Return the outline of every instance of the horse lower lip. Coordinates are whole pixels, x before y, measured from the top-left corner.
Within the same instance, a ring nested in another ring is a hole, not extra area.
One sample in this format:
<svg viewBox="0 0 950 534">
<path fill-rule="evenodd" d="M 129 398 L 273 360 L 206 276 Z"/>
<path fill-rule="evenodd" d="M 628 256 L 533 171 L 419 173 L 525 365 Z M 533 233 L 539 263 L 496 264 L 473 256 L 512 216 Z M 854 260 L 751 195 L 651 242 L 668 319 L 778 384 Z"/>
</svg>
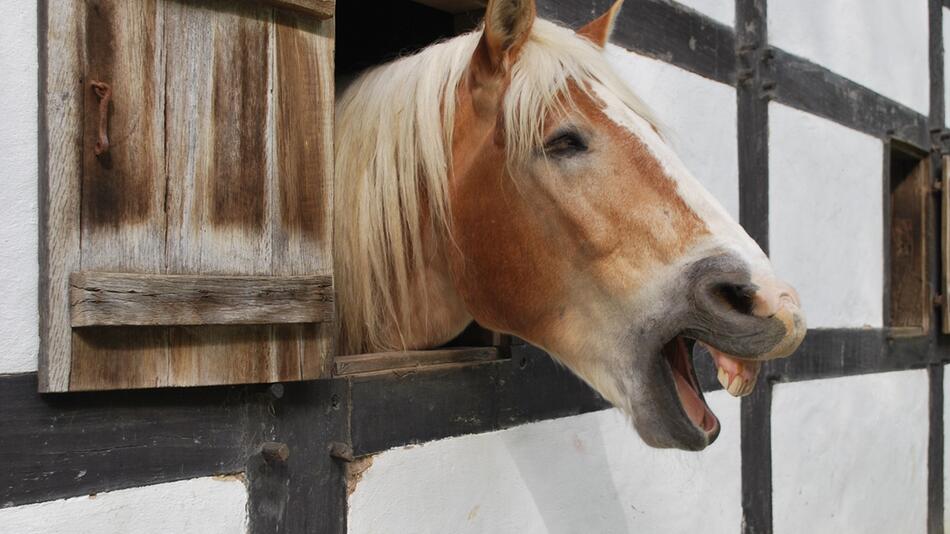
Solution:
<svg viewBox="0 0 950 534">
<path fill-rule="evenodd" d="M 725 390 L 735 397 L 741 397 L 749 395 L 754 389 L 761 364 L 756 361 L 741 360 L 722 352 L 707 344 L 703 344 L 711 355 L 717 368 L 717 378 Z"/>
<path fill-rule="evenodd" d="M 718 426 L 718 421 L 704 400 L 698 383 L 692 368 L 690 344 L 685 338 L 678 336 L 665 346 L 662 351 L 672 371 L 676 392 L 682 407 L 690 421 L 696 426 L 708 434 L 715 432 Z"/>
</svg>

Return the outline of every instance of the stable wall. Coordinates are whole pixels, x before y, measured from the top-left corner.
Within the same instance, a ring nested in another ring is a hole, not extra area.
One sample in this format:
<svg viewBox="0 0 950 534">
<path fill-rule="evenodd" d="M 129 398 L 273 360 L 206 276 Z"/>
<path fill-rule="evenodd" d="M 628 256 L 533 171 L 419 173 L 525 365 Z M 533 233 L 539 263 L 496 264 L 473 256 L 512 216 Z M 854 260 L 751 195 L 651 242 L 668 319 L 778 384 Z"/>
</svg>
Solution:
<svg viewBox="0 0 950 534">
<path fill-rule="evenodd" d="M 738 401 L 719 392 L 709 396 L 724 425 L 721 440 L 701 455 L 647 450 L 620 415 L 611 411 L 540 423 L 493 434 L 453 439 L 379 454 L 351 498 L 350 528 L 355 533 L 390 524 L 415 526 L 402 531 L 483 531 L 506 532 L 506 525 L 518 525 L 525 532 L 558 532 L 562 525 L 583 521 L 635 531 L 692 529 L 715 532 L 736 532 L 740 525 L 738 435 Z M 848 530 L 842 518 L 851 518 L 866 531 L 920 532 L 926 492 L 926 379 L 917 371 L 775 386 L 772 417 L 776 532 Z M 880 222 L 882 141 L 776 103 L 771 105 L 771 240 L 776 269 L 799 286 L 813 327 L 881 326 Z M 37 200 L 36 1 L 0 0 L 0 113 L 5 125 L 0 131 L 0 167 L 3 171 L 0 207 L 0 374 L 35 371 L 37 347 Z M 925 2 L 882 0 L 768 0 L 771 43 L 812 60 L 923 113 L 928 112 Z M 163 531 L 234 532 L 245 528 L 246 491 L 242 482 L 200 479 L 12 508 L 0 508 L 0 530 L 19 532 L 123 532 L 130 521 L 161 526 Z M 665 123 L 671 140 L 687 164 L 735 216 L 737 209 L 735 90 L 664 63 L 612 48 L 613 61 Z M 685 4 L 730 26 L 734 18 L 732 1 L 688 0 Z M 681 502 L 710 507 L 711 517 L 698 526 Z M 863 259 L 861 268 L 836 256 L 841 250 Z M 809 189 L 826 191 L 818 202 L 800 195 Z M 946 421 L 950 422 L 950 386 L 944 395 Z M 807 238 L 821 236 L 817 248 L 805 246 Z M 870 479 L 878 491 L 863 500 Z M 832 280 L 845 290 L 826 291 Z"/>
<path fill-rule="evenodd" d="M 865 534 L 913 533 L 926 531 L 927 506 L 928 380 L 927 371 L 908 371 L 775 385 L 772 400 L 772 446 L 774 533 L 779 534 L 831 532 L 859 532 Z"/>
<path fill-rule="evenodd" d="M 0 508 L 0 532 L 14 534 L 99 534 L 114 533 L 159 534 L 173 533 L 188 534 L 236 534 L 247 530 L 246 512 L 247 492 L 243 481 L 232 477 L 198 479 L 169 483 L 9 508 Z"/>
<path fill-rule="evenodd" d="M 4 119 L 0 132 L 0 168 L 3 174 L 0 195 L 0 330 L 0 375 L 37 371 L 38 331 L 37 283 L 38 279 L 38 193 L 37 6 L 35 0 L 0 0 L 0 73 L 0 116 Z M 0 502 L 0 532 L 23 534 L 83 534 L 191 532 L 233 534 L 246 531 L 247 491 L 242 479 L 208 479 L 184 481 L 23 506 L 6 508 Z"/>
<path fill-rule="evenodd" d="M 0 191 L 0 297 L 0 374 L 35 371 L 37 367 L 38 333 L 37 283 L 38 273 L 37 186 L 38 182 L 37 143 L 37 11 L 35 0 L 0 0 L 0 9 L 4 14 L 0 19 L 0 98 L 0 115 L 4 123 L 0 131 L 0 169 L 3 183 Z"/>
<path fill-rule="evenodd" d="M 701 453 L 651 449 L 643 444 L 623 414 L 610 410 L 532 424 L 505 431 L 446 440 L 386 452 L 375 457 L 350 499 L 349 530 L 352 534 L 388 533 L 578 533 L 675 532 L 734 533 L 740 521 L 739 401 L 720 391 L 706 396 L 714 412 L 719 416 L 723 430 L 718 442 Z M 703 514 L 683 512 L 701 510 Z"/>
<path fill-rule="evenodd" d="M 881 327 L 883 323 L 883 141 L 815 116 L 772 102 L 769 107 L 770 237 L 770 255 L 776 272 L 798 290 L 805 307 L 809 328 Z"/>
<path fill-rule="evenodd" d="M 929 113 L 929 82 L 928 9 L 926 0 L 768 0 L 768 31 L 770 44 L 823 66 L 925 115 Z"/>
</svg>

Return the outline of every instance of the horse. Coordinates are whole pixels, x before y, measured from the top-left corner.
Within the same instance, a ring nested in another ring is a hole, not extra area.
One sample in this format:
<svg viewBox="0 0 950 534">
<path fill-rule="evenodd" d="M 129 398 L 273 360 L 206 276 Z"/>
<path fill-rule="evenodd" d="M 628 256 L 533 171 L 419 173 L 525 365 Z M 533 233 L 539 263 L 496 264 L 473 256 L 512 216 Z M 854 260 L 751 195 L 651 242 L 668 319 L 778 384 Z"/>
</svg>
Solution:
<svg viewBox="0 0 950 534">
<path fill-rule="evenodd" d="M 336 107 L 333 247 L 341 353 L 433 348 L 448 342 L 473 321 L 495 331 L 512 334 L 541 347 L 629 417 L 642 440 L 652 447 L 702 450 L 717 438 L 721 425 L 704 400 L 692 363 L 693 343 L 701 343 L 712 354 L 722 386 L 736 397 L 751 393 L 762 361 L 790 356 L 804 339 L 806 323 L 796 291 L 776 276 L 765 253 L 688 171 L 665 140 L 655 118 L 609 66 L 604 52 L 623 0 L 577 32 L 538 18 L 534 0 L 490 0 L 480 28 L 368 71 L 339 96 Z"/>
</svg>

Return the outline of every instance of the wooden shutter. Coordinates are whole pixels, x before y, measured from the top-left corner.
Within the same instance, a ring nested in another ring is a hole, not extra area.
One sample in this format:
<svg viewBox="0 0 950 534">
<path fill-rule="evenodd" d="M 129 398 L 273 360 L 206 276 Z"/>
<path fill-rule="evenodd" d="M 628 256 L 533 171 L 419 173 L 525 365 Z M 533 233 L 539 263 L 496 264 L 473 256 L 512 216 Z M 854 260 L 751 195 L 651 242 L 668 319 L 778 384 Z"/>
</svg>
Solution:
<svg viewBox="0 0 950 534">
<path fill-rule="evenodd" d="M 40 389 L 45 392 L 289 381 L 329 376 L 335 347 L 331 235 L 332 215 L 333 3 L 321 0 L 274 1 L 158 0 L 59 0 L 47 2 L 45 61 L 45 171 L 41 181 L 41 328 Z M 102 81 L 112 89 L 107 118 L 109 150 L 97 156 L 94 149 L 100 136 L 100 97 L 90 85 Z"/>
</svg>

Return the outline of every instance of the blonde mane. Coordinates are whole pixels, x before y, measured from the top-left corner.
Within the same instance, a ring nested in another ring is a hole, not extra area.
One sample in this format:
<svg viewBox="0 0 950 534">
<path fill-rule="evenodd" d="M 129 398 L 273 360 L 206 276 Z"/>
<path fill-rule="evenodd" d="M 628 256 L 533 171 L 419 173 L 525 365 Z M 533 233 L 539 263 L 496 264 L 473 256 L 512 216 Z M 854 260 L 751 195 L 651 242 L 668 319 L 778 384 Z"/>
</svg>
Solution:
<svg viewBox="0 0 950 534">
<path fill-rule="evenodd" d="M 424 239 L 443 239 L 451 235 L 448 190 L 457 89 L 482 34 L 479 30 L 426 48 L 420 52 L 374 69 L 360 77 L 339 99 L 336 110 L 334 210 L 334 268 L 342 353 L 405 349 L 406 343 L 393 344 L 415 319 L 411 308 L 412 287 L 426 287 L 418 278 L 425 272 Z M 514 162 L 540 149 L 545 118 L 553 108 L 569 101 L 568 89 L 571 82 L 588 91 L 592 82 L 601 83 L 649 121 L 647 109 L 613 73 L 602 49 L 570 30 L 539 19 L 511 72 L 511 81 L 503 106 L 507 153 Z M 399 329 L 395 336 L 383 334 L 386 327 Z"/>
</svg>

